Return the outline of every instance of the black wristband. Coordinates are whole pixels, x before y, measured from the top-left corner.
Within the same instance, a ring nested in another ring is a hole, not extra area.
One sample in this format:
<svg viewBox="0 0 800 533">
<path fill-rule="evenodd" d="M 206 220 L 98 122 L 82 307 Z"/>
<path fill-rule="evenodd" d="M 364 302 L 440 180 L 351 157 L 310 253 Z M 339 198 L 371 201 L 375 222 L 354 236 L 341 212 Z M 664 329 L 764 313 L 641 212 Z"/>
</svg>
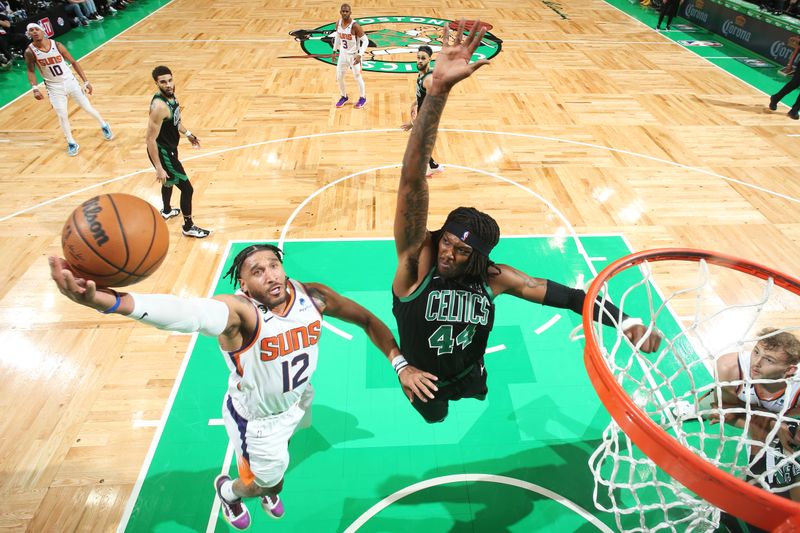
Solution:
<svg viewBox="0 0 800 533">
<path fill-rule="evenodd" d="M 574 289 L 550 280 L 546 280 L 547 284 L 546 293 L 542 303 L 549 306 L 560 308 L 569 309 L 577 314 L 581 315 L 583 311 L 583 307 L 586 296 L 585 291 L 578 289 Z M 597 322 L 599 315 L 604 325 L 613 326 L 630 317 L 620 311 L 621 310 L 608 300 L 605 300 L 603 307 L 595 304 L 592 318 Z"/>
</svg>

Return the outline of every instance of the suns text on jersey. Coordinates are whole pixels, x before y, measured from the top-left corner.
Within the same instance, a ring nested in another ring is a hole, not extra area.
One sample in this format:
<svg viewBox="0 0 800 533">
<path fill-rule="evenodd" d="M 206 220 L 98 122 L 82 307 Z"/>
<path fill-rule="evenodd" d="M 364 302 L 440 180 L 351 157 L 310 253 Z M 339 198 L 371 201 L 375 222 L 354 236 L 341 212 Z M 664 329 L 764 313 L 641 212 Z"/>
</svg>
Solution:
<svg viewBox="0 0 800 533">
<path fill-rule="evenodd" d="M 306 326 L 297 327 L 270 337 L 265 337 L 261 340 L 260 347 L 260 357 L 261 361 L 267 362 L 290 354 L 298 350 L 307 348 L 318 343 L 320 336 L 321 322 L 318 320 Z"/>
</svg>

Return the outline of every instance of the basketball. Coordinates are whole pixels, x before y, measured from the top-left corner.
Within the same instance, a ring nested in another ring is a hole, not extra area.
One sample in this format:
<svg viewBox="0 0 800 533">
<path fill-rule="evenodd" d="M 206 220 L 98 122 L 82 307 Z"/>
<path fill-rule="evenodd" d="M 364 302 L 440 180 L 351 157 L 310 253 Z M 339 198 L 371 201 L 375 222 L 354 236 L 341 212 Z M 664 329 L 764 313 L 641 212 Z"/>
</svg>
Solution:
<svg viewBox="0 0 800 533">
<path fill-rule="evenodd" d="M 128 194 L 114 193 L 90 198 L 75 209 L 65 223 L 62 233 L 62 246 L 65 258 L 76 276 L 93 280 L 101 287 L 124 287 L 140 281 L 152 274 L 164 260 L 169 246 L 169 238 L 167 226 L 157 210 L 143 199 Z"/>
</svg>

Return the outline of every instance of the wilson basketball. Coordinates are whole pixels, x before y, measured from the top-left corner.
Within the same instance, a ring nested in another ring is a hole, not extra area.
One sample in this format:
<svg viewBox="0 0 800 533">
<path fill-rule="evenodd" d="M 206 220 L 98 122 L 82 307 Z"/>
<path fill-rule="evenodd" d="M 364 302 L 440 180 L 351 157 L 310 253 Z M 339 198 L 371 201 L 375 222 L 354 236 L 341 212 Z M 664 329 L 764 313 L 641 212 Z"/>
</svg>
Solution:
<svg viewBox="0 0 800 533">
<path fill-rule="evenodd" d="M 149 203 L 135 196 L 119 193 L 95 196 L 83 203 L 72 212 L 65 224 L 62 233 L 62 246 L 65 258 L 77 277 L 94 280 L 99 287 L 123 287 L 143 280 L 155 271 L 165 258 L 170 243 L 167 226 L 157 210 Z"/>
</svg>

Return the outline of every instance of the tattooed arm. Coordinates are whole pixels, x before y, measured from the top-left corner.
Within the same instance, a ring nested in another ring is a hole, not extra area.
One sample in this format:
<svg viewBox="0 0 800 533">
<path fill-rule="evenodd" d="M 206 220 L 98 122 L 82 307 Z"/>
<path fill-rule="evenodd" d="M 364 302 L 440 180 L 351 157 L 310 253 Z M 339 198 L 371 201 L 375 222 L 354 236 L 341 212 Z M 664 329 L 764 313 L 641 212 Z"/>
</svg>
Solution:
<svg viewBox="0 0 800 533">
<path fill-rule="evenodd" d="M 309 295 L 324 315 L 332 316 L 357 325 L 365 331 L 373 344 L 380 349 L 391 363 L 393 359 L 401 354 L 393 335 L 386 325 L 374 314 L 356 302 L 343 296 L 327 286 L 317 283 L 306 283 L 305 287 Z M 438 379 L 435 375 L 421 371 L 408 364 L 399 375 L 400 382 L 407 397 L 411 400 L 413 396 L 417 396 L 421 401 L 426 402 L 428 398 L 433 398 L 437 388 L 434 383 Z"/>
<path fill-rule="evenodd" d="M 481 25 L 477 22 L 467 38 L 463 35 L 464 25 L 463 19 L 451 42 L 447 26 L 444 31 L 443 46 L 437 57 L 436 66 L 432 75 L 430 88 L 417 116 L 404 156 L 398 193 L 394 230 L 398 264 L 393 286 L 395 294 L 403 296 L 408 294 L 426 272 L 429 265 L 420 265 L 420 255 L 429 237 L 427 222 L 429 193 L 425 175 L 428 161 L 432 152 L 439 124 L 449 92 L 455 84 L 469 76 L 489 61 L 481 60 L 474 63 L 469 62 L 486 30 L 475 31 Z"/>
</svg>

